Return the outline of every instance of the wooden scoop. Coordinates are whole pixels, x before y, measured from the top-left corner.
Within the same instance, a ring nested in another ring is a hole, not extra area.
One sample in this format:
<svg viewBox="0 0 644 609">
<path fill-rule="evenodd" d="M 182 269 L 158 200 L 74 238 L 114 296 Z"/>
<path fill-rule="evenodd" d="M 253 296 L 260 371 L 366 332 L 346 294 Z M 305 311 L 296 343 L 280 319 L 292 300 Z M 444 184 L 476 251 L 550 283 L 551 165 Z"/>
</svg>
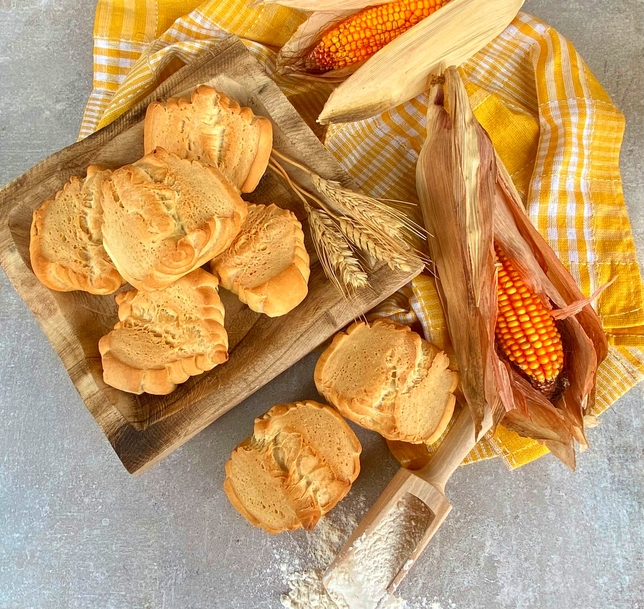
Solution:
<svg viewBox="0 0 644 609">
<path fill-rule="evenodd" d="M 351 609 L 370 609 L 395 590 L 445 519 L 452 507 L 444 493 L 445 486 L 450 477 L 476 444 L 474 424 L 467 405 L 461 411 L 445 439 L 429 463 L 418 471 L 399 470 L 323 575 L 323 584 L 334 601 L 339 597 L 343 603 Z M 393 512 L 409 501 L 420 508 L 410 522 L 395 522 L 397 517 Z M 374 591 L 374 579 L 373 570 L 387 562 L 385 578 L 391 581 L 381 583 L 379 592 Z M 479 438 L 483 436 L 492 426 L 492 416 L 485 418 Z M 403 542 L 396 547 L 395 537 Z M 417 530 L 409 535 L 412 526 Z M 394 525 L 399 528 L 392 534 Z"/>
</svg>

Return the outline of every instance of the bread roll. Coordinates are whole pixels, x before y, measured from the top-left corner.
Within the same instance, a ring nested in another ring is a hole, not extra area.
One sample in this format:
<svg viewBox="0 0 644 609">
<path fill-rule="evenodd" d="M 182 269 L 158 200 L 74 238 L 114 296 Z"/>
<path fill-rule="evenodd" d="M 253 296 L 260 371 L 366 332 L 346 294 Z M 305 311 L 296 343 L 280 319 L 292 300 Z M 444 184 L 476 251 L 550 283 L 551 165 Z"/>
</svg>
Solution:
<svg viewBox="0 0 644 609">
<path fill-rule="evenodd" d="M 252 524 L 272 533 L 301 528 L 310 529 L 347 494 L 359 473 L 361 446 L 356 436 L 339 414 L 330 407 L 311 401 L 276 405 L 255 421 L 253 435 L 235 448 L 226 466 L 224 489 L 233 506 Z"/>
<path fill-rule="evenodd" d="M 228 338 L 224 326 L 224 309 L 218 294 L 217 278 L 198 268 L 166 289 L 151 292 L 129 291 L 116 295 L 119 321 L 108 335 L 102 337 L 99 342 L 105 382 L 118 389 L 135 394 L 147 393 L 161 395 L 170 393 L 190 377 L 211 369 L 227 360 Z"/>
<path fill-rule="evenodd" d="M 219 277 L 222 286 L 236 294 L 242 302 L 247 303 L 252 310 L 273 317 L 284 315 L 300 304 L 308 292 L 309 258 L 304 245 L 304 237 L 300 223 L 292 212 L 272 204 L 268 206 L 249 204 L 248 215 L 239 233 L 230 247 L 211 262 L 211 271 Z"/>
<path fill-rule="evenodd" d="M 48 288 L 58 291 L 84 290 L 93 294 L 111 294 L 125 283 L 104 249 L 102 239 L 102 183 L 110 174 L 95 166 L 89 166 L 86 179 L 72 177 L 56 195 L 54 199 L 47 201 L 33 213 L 30 243 L 30 256 L 32 268 L 37 278 Z"/>
<path fill-rule="evenodd" d="M 190 100 L 182 98 L 171 98 L 164 102 L 154 102 L 148 106 L 144 126 L 144 147 L 146 155 L 159 146 L 183 158 L 196 159 L 217 167 L 242 192 L 252 192 L 266 170 L 272 149 L 272 124 L 266 117 L 255 116 L 250 108 L 242 107 L 235 101 L 207 86 L 201 85 L 193 92 Z"/>
<path fill-rule="evenodd" d="M 431 443 L 437 440 L 445 429 L 453 413 L 458 376 L 456 372 L 449 369 L 449 360 L 446 354 L 407 327 L 384 319 L 379 319 L 371 324 L 356 322 L 345 331 L 338 333 L 319 359 L 315 368 L 314 377 L 318 391 L 346 417 L 364 427 L 377 432 L 389 440 L 398 440 L 413 443 Z"/>
<path fill-rule="evenodd" d="M 247 214 L 247 205 L 232 185 L 217 168 L 207 166 L 197 161 L 184 160 L 160 148 L 131 165 L 127 165 L 113 172 L 111 178 L 103 184 L 104 200 L 103 243 L 106 251 L 123 277 L 138 290 L 162 289 L 200 266 L 226 249 L 237 234 Z"/>
</svg>

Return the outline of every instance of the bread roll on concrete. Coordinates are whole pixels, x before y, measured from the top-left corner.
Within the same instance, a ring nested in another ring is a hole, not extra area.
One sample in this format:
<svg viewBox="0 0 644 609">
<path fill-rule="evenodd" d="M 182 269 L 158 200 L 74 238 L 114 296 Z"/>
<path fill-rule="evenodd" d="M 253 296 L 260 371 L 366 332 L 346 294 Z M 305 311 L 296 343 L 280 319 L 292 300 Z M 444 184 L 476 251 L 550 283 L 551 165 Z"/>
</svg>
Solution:
<svg viewBox="0 0 644 609">
<path fill-rule="evenodd" d="M 255 421 L 253 435 L 235 448 L 226 466 L 224 489 L 233 506 L 252 524 L 272 533 L 301 528 L 310 529 L 347 494 L 360 471 L 359 457 L 361 449 L 358 439 L 343 418 L 331 407 L 312 401 L 276 405 Z"/>
<path fill-rule="evenodd" d="M 434 443 L 444 431 L 453 413 L 458 374 L 449 368 L 449 360 L 446 354 L 407 327 L 379 318 L 371 324 L 357 322 L 335 336 L 330 346 L 323 352 L 316 365 L 314 377 L 318 391 L 347 418 L 366 428 L 377 432 L 387 439 L 416 443 Z"/>
</svg>

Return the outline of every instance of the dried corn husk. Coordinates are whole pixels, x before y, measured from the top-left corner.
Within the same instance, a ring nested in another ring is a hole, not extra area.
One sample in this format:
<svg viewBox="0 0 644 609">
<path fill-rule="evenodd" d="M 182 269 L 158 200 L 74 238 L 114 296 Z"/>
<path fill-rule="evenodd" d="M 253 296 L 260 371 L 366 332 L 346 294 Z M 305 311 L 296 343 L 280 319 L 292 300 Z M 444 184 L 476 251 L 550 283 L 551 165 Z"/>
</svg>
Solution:
<svg viewBox="0 0 644 609">
<path fill-rule="evenodd" d="M 495 154 L 491 141 L 473 115 L 465 89 L 456 69 L 452 67 L 445 71 L 445 86 L 436 83 L 430 90 L 427 127 L 428 134 L 417 165 L 417 186 L 426 227 L 431 236 L 428 242 L 438 273 L 448 327 L 461 373 L 463 393 L 475 417 L 480 421 L 483 399 L 490 405 L 497 398 L 505 407 L 504 425 L 520 434 L 540 441 L 572 469 L 575 464 L 574 439 L 585 447 L 584 418 L 593 400 L 597 366 L 607 354 L 607 343 L 599 319 L 565 268 L 528 219 L 505 167 Z M 497 311 L 495 262 L 489 258 L 496 239 L 527 285 L 540 296 L 546 308 L 564 311 L 558 323 L 567 355 L 565 371 L 570 385 L 552 402 L 538 391 L 505 360 L 496 355 L 494 333 Z"/>
<path fill-rule="evenodd" d="M 588 446 L 584 431 L 584 417 L 593 404 L 597 365 L 606 357 L 608 346 L 599 318 L 579 289 L 572 277 L 526 216 L 519 197 L 503 164 L 497 159 L 498 174 L 495 214 L 495 238 L 507 252 L 512 252 L 513 263 L 524 281 L 549 305 L 551 301 L 558 312 L 568 309 L 568 316 L 553 314 L 559 321 L 558 326 L 568 354 L 566 369 L 569 385 L 561 396 L 553 402 L 548 401 L 511 367 L 510 374 L 517 408 L 506 415 L 504 425 L 523 435 L 542 441 L 565 462 L 574 465 L 573 438 L 584 448 Z M 558 432 L 559 438 L 552 437 L 554 431 Z"/>
<path fill-rule="evenodd" d="M 416 96 L 426 90 L 428 76 L 446 65 L 459 65 L 468 59 L 501 33 L 514 18 L 523 4 L 523 0 L 453 0 L 420 22 L 379 51 L 366 62 L 321 75 L 304 74 L 304 58 L 328 29 L 357 10 L 338 11 L 339 7 L 346 8 L 345 3 L 337 2 L 319 3 L 324 12 L 316 12 L 300 27 L 278 56 L 278 66 L 283 73 L 295 73 L 310 80 L 344 81 L 331 95 L 318 120 L 321 124 L 361 120 L 383 112 Z M 359 10 L 374 2 L 355 0 L 349 4 Z M 307 0 L 297 4 L 293 1 L 290 6 L 311 6 Z"/>
<path fill-rule="evenodd" d="M 502 402 L 508 410 L 513 406 L 507 371 L 494 350 L 494 333 L 497 305 L 495 257 L 493 247 L 493 218 L 496 174 L 494 152 L 487 144 L 487 136 L 473 116 L 464 88 L 456 85 L 461 82 L 455 69 L 449 69 L 445 75 L 446 85 L 434 84 L 430 89 L 427 119 L 427 139 L 421 151 L 417 167 L 417 185 L 423 216 L 428 234 L 428 245 L 439 279 L 438 285 L 446 315 L 446 320 L 461 375 L 461 388 L 470 409 L 478 432 L 485 416 L 497 411 Z M 444 102 L 451 108 L 451 114 L 446 111 Z"/>
</svg>

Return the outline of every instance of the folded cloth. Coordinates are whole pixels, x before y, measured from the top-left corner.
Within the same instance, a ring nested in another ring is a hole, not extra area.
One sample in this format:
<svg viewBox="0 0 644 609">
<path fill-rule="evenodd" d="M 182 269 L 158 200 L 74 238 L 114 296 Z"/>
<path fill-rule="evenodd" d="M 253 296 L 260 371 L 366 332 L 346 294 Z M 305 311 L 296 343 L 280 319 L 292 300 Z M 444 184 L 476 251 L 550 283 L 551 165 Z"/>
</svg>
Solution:
<svg viewBox="0 0 644 609">
<path fill-rule="evenodd" d="M 624 129 L 623 117 L 570 42 L 550 26 L 522 12 L 503 33 L 460 68 L 476 116 L 486 130 L 507 167 L 533 221 L 587 295 L 616 276 L 616 281 L 602 293 L 595 305 L 609 339 L 609 355 L 598 371 L 596 402 L 592 414 L 599 415 L 644 377 L 644 314 L 642 306 L 642 286 L 629 219 L 623 197 L 618 158 Z M 325 134 L 315 120 L 330 92 L 330 85 L 304 83 L 279 77 L 275 72 L 275 49 L 282 45 L 305 18 L 303 13 L 277 5 L 249 8 L 247 0 L 98 0 L 94 32 L 94 87 L 85 111 L 80 138 L 115 120 L 168 76 L 230 34 L 238 35 L 273 77 L 303 117 L 365 192 L 377 197 L 417 202 L 414 165 L 425 136 L 426 94 L 374 118 L 329 127 Z M 429 341 L 444 342 L 446 329 L 433 279 L 423 274 L 373 312 L 409 324 L 420 323 Z M 484 439 L 468 458 L 470 462 L 501 455 L 511 467 L 519 467 L 549 452 L 544 446 L 499 427 L 495 434 Z"/>
</svg>

